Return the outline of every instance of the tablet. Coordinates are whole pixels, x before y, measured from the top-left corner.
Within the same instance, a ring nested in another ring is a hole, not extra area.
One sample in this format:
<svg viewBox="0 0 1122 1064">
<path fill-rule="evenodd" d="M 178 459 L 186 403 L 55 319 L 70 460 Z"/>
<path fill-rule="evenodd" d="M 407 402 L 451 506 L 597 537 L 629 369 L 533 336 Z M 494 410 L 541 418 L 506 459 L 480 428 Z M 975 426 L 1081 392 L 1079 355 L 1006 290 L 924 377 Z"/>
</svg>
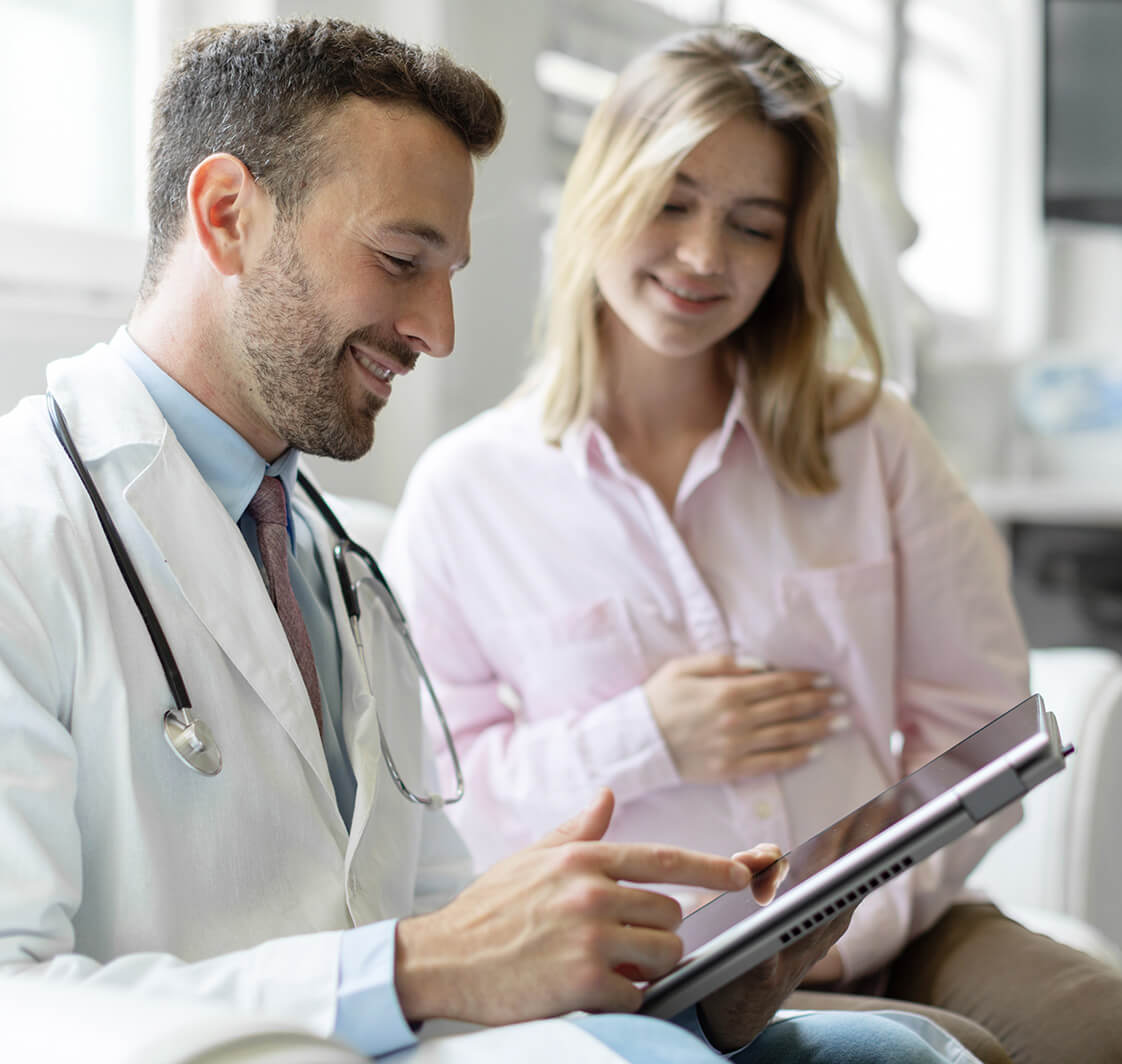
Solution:
<svg viewBox="0 0 1122 1064">
<path fill-rule="evenodd" d="M 1059 770 L 1073 747 L 1063 745 L 1055 719 L 1035 694 L 787 854 L 788 871 L 770 904 L 760 906 L 749 889 L 722 894 L 688 915 L 678 929 L 684 945 L 683 959 L 674 970 L 647 986 L 641 1012 L 669 1018 L 773 955 L 820 923 L 858 903 L 864 896 L 957 838 Z"/>
</svg>

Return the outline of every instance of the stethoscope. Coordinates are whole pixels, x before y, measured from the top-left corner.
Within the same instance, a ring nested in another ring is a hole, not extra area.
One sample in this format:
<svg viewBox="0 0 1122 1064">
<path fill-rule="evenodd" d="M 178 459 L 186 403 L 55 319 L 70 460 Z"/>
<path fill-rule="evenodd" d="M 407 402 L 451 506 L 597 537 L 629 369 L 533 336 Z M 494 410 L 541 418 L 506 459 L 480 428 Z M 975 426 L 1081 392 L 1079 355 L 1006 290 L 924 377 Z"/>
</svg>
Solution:
<svg viewBox="0 0 1122 1064">
<path fill-rule="evenodd" d="M 73 440 L 65 418 L 54 396 L 48 391 L 45 398 L 54 431 L 87 492 L 124 581 L 140 613 L 164 673 L 175 707 L 163 713 L 164 737 L 178 758 L 191 769 L 205 776 L 216 776 L 222 769 L 222 753 L 207 723 L 192 713 L 191 702 L 178 664 L 117 528 Z M 447 720 L 410 634 L 406 618 L 372 554 L 351 539 L 321 493 L 301 472 L 297 481 L 337 538 L 333 551 L 334 562 L 368 694 L 377 706 L 370 683 L 360 625 L 359 589 L 367 585 L 384 606 L 415 667 L 439 719 L 455 775 L 455 793 L 449 797 L 433 794 L 418 795 L 409 788 L 395 764 L 380 718 L 378 724 L 381 749 L 386 765 L 400 793 L 410 801 L 434 809 L 459 801 L 465 792 L 462 772 Z M 359 557 L 371 574 L 352 581 L 346 562 L 348 553 Z"/>
</svg>

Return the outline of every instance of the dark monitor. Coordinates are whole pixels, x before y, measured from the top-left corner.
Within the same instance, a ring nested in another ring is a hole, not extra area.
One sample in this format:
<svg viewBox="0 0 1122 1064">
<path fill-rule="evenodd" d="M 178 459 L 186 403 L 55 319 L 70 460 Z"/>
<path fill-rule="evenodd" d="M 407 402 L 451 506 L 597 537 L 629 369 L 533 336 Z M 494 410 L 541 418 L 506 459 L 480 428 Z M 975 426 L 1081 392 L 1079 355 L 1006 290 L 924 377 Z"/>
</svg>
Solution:
<svg viewBox="0 0 1122 1064">
<path fill-rule="evenodd" d="M 1122 225 L 1122 0 L 1045 0 L 1045 53 L 1044 60 L 1045 118 L 1044 217 Z"/>
</svg>

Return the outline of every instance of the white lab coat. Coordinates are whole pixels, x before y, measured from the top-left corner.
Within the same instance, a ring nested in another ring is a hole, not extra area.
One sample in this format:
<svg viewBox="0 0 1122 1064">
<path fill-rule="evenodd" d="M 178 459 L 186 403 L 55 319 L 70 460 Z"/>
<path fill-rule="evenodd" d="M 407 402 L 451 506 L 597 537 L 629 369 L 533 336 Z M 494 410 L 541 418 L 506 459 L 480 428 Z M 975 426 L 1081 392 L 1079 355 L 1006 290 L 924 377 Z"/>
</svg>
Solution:
<svg viewBox="0 0 1122 1064">
<path fill-rule="evenodd" d="M 0 421 L 0 472 L 5 488 L 0 513 L 0 973 L 131 988 L 164 996 L 187 995 L 296 1018 L 324 1035 L 333 1030 L 341 928 L 436 908 L 463 886 L 469 867 L 465 849 L 444 816 L 404 801 L 389 778 L 379 754 L 374 704 L 364 693 L 337 581 L 328 581 L 341 635 L 344 738 L 358 783 L 351 833 L 340 817 L 307 694 L 275 611 L 243 537 L 179 444 L 147 392 L 128 367 L 103 346 L 48 368 L 48 382 L 123 537 L 175 654 L 196 712 L 212 728 L 225 760 L 220 776 L 197 776 L 173 755 L 162 734 L 162 715 L 171 705 L 168 687 L 140 615 L 122 580 L 87 495 L 52 431 L 43 397 L 28 398 Z M 369 634 L 377 686 L 396 761 L 416 778 L 425 753 L 415 678 L 397 635 L 383 627 Z M 310 518 L 320 548 L 330 550 L 331 535 L 314 511 Z"/>
</svg>

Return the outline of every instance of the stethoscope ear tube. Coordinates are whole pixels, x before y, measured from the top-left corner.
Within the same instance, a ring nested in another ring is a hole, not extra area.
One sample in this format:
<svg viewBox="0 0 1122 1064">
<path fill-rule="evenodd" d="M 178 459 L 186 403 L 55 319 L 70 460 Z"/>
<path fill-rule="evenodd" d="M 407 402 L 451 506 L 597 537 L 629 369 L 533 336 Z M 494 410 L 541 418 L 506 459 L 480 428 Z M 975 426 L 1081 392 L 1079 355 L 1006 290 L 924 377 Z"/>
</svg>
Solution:
<svg viewBox="0 0 1122 1064">
<path fill-rule="evenodd" d="M 106 506 L 73 441 L 64 415 L 55 397 L 48 390 L 46 397 L 49 416 L 55 433 L 89 497 L 120 572 L 141 615 L 164 673 L 177 709 L 165 714 L 165 737 L 178 756 L 191 768 L 205 775 L 215 775 L 221 769 L 221 756 L 207 726 L 191 717 L 191 703 L 185 684 L 164 632 Z"/>
<path fill-rule="evenodd" d="M 364 657 L 363 643 L 359 626 L 360 610 L 356 585 L 352 582 L 346 566 L 345 555 L 348 550 L 358 555 L 369 568 L 374 579 L 384 592 L 383 602 L 389 613 L 391 622 L 401 637 L 434 708 L 451 759 L 455 780 L 455 792 L 450 798 L 436 793 L 425 797 L 418 796 L 406 784 L 397 769 L 380 721 L 378 727 L 382 750 L 389 772 L 400 792 L 409 801 L 436 810 L 461 800 L 466 790 L 462 770 L 449 725 L 410 632 L 406 617 L 373 555 L 350 537 L 320 492 L 301 471 L 297 480 L 339 541 L 334 548 L 335 566 L 356 645 L 359 649 L 360 657 Z"/>
</svg>

